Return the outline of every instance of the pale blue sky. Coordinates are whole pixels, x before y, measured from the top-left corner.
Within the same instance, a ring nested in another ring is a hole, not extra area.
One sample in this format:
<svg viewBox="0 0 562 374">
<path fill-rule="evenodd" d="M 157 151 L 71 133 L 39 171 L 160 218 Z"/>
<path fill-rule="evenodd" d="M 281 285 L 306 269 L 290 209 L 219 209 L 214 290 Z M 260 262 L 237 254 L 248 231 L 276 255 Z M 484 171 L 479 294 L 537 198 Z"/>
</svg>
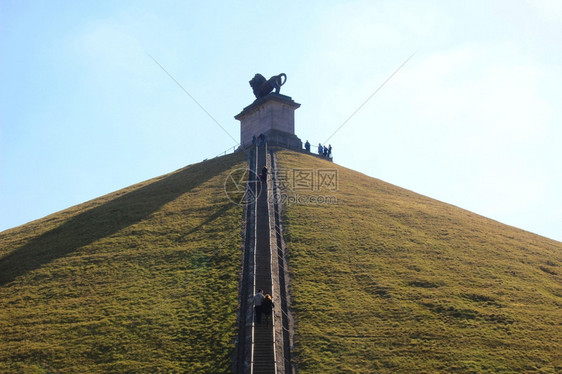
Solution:
<svg viewBox="0 0 562 374">
<path fill-rule="evenodd" d="M 303 105 L 296 111 L 296 131 L 303 141 L 324 142 L 410 54 L 416 55 L 331 139 L 336 163 L 402 187 L 551 238 L 562 240 L 562 108 L 562 3 L 551 1 L 312 1 L 308 2 L 176 1 L 0 1 L 0 230 L 5 230 L 127 186 L 215 156 L 236 145 L 148 56 L 153 56 L 238 141 L 240 124 L 233 117 L 254 100 L 248 81 L 257 71 L 268 77 L 285 71 L 289 79 L 281 91 Z"/>
</svg>

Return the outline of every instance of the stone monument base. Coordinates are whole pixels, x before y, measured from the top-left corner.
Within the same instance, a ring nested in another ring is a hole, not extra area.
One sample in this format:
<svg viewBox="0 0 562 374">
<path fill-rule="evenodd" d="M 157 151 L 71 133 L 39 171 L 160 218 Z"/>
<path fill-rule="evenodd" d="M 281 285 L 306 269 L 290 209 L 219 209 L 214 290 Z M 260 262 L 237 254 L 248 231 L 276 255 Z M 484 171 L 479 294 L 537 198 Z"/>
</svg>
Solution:
<svg viewBox="0 0 562 374">
<path fill-rule="evenodd" d="M 290 149 L 301 150 L 303 149 L 303 144 L 300 138 L 293 134 L 288 133 L 274 129 L 273 129 L 264 133 L 268 146 L 277 146 Z"/>
<path fill-rule="evenodd" d="M 264 135 L 268 144 L 294 149 L 302 149 L 302 141 L 295 135 L 294 122 L 294 111 L 301 105 L 293 101 L 291 97 L 275 93 L 271 93 L 255 101 L 234 118 L 241 122 L 241 147 L 245 148 L 252 145 L 254 136 L 259 143 L 259 135 Z"/>
</svg>

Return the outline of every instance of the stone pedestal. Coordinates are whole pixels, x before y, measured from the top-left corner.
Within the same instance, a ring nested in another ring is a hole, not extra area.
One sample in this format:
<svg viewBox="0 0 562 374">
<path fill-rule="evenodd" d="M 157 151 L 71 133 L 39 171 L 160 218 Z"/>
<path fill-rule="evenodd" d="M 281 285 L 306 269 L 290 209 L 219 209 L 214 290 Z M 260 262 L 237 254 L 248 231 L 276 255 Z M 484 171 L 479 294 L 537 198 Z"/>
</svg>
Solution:
<svg viewBox="0 0 562 374">
<path fill-rule="evenodd" d="M 245 148 L 252 145 L 253 135 L 257 138 L 262 134 L 265 136 L 268 144 L 294 149 L 302 149 L 302 141 L 295 135 L 294 112 L 301 105 L 293 101 L 291 97 L 275 93 L 271 93 L 266 96 L 255 101 L 250 105 L 243 109 L 243 111 L 234 117 L 241 122 L 241 147 Z"/>
</svg>

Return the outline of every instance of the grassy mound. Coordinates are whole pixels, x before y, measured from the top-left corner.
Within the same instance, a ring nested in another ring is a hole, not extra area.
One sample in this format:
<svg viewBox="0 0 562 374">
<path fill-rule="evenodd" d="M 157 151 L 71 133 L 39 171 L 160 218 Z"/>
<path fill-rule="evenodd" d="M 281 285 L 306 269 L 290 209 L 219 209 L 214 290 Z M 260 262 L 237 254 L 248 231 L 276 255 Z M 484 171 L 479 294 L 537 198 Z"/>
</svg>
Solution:
<svg viewBox="0 0 562 374">
<path fill-rule="evenodd" d="M 311 156 L 282 151 L 278 156 L 284 174 L 299 191 L 284 190 L 292 197 L 284 212 L 285 231 L 290 259 L 292 307 L 296 317 L 296 351 L 299 373 L 509 373 L 530 372 L 553 373 L 562 371 L 562 244 L 497 222 L 447 204 L 414 193 Z M 312 171 L 315 179 L 320 169 L 338 169 L 338 191 L 333 191 L 314 185 L 311 191 L 306 191 L 307 180 L 296 181 L 305 173 Z M 326 195 L 335 196 L 338 201 L 330 200 Z"/>
<path fill-rule="evenodd" d="M 242 209 L 227 199 L 223 189 L 225 179 L 230 170 L 245 166 L 245 155 L 234 154 L 190 166 L 173 173 L 122 190 L 0 234 L 0 372 L 42 373 L 113 372 L 226 372 L 230 371 L 236 327 L 237 292 L 241 257 L 240 238 Z"/>
</svg>

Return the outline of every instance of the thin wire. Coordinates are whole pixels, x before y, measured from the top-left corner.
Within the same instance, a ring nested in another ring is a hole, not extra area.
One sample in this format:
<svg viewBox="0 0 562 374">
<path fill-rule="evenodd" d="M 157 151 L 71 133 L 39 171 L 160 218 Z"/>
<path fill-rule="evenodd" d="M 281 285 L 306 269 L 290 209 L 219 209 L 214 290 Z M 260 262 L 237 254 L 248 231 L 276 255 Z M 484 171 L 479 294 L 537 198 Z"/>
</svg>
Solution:
<svg viewBox="0 0 562 374">
<path fill-rule="evenodd" d="M 415 54 L 415 52 L 407 58 L 381 85 L 354 111 L 326 140 L 324 143 L 325 144 L 350 120 L 377 92 L 408 62 Z"/>
<path fill-rule="evenodd" d="M 161 65 L 154 57 L 147 52 L 147 55 L 166 73 L 184 92 L 203 110 L 221 129 L 237 144 L 239 144 L 237 140 L 214 118 L 188 91 Z"/>
</svg>

